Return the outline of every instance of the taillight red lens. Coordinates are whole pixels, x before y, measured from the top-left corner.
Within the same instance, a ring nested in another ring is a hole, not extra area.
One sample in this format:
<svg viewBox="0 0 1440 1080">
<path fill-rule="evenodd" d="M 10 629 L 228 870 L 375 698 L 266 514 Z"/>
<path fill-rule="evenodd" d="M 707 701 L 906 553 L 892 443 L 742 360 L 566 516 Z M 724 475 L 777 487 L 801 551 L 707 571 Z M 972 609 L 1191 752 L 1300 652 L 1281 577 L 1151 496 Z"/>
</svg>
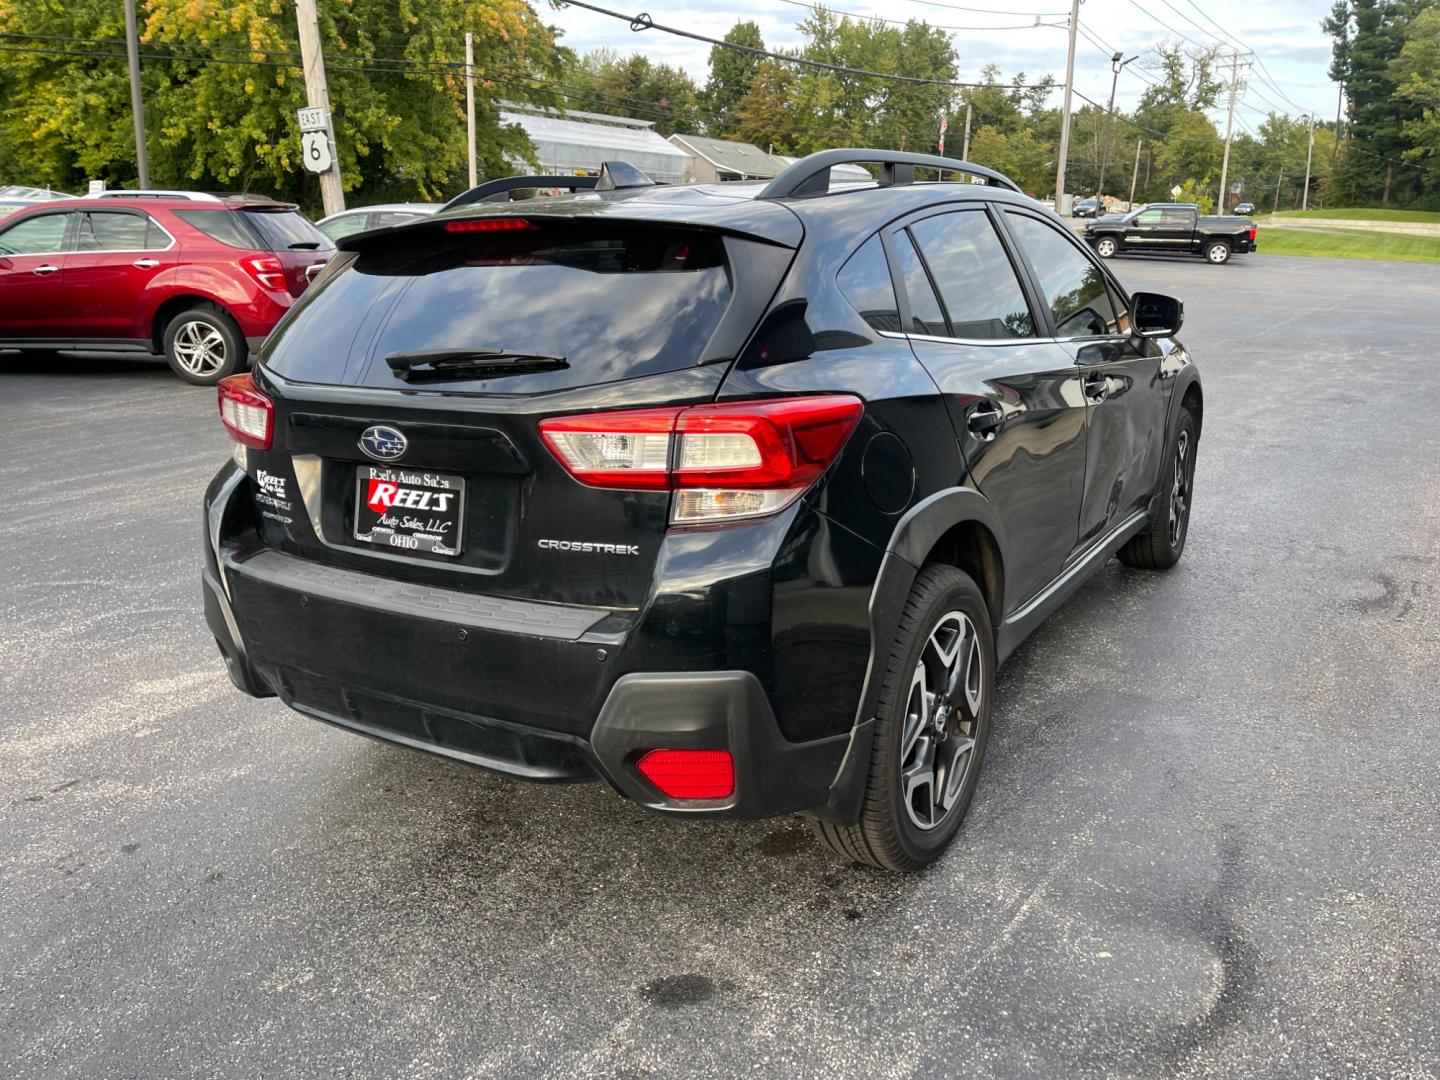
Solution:
<svg viewBox="0 0 1440 1080">
<path fill-rule="evenodd" d="M 1257 227 L 1252 227 L 1249 231 L 1249 240 L 1253 242 L 1257 236 Z"/>
<path fill-rule="evenodd" d="M 273 256 L 252 256 L 240 260 L 241 267 L 264 288 L 283 292 L 287 288 L 283 266 L 279 259 Z"/>
<path fill-rule="evenodd" d="M 244 446 L 264 450 L 269 449 L 272 443 L 274 410 L 272 401 L 257 390 L 250 373 L 228 376 L 217 384 L 219 410 L 223 425 L 232 439 Z"/>
<path fill-rule="evenodd" d="M 622 411 L 553 418 L 540 422 L 541 438 L 571 475 L 586 485 L 619 489 L 680 490 L 672 516 L 677 523 L 763 515 L 781 509 L 817 480 L 839 453 L 863 414 L 863 401 L 849 395 L 827 395 L 674 408 Z"/>
<path fill-rule="evenodd" d="M 455 233 L 493 232 L 536 230 L 537 226 L 526 219 L 510 217 L 469 219 L 446 222 L 444 226 L 445 231 Z"/>
<path fill-rule="evenodd" d="M 735 788 L 733 760 L 729 750 L 696 750 L 658 749 L 649 752 L 635 765 L 639 772 L 667 797 L 684 800 L 718 799 L 730 797 Z"/>
</svg>

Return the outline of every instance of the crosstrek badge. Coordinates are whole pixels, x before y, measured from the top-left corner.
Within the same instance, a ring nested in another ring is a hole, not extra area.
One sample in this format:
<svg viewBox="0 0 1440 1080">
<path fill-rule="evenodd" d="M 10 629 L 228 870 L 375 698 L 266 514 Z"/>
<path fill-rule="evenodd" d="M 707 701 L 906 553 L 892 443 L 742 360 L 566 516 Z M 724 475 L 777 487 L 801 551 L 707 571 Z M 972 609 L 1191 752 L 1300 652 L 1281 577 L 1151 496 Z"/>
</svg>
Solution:
<svg viewBox="0 0 1440 1080">
<path fill-rule="evenodd" d="M 407 487 L 392 481 L 371 478 L 368 482 L 367 505 L 373 512 L 382 513 L 391 509 L 401 509 L 442 512 L 448 511 L 455 496 L 454 492 L 429 490 L 421 488 Z"/>
</svg>

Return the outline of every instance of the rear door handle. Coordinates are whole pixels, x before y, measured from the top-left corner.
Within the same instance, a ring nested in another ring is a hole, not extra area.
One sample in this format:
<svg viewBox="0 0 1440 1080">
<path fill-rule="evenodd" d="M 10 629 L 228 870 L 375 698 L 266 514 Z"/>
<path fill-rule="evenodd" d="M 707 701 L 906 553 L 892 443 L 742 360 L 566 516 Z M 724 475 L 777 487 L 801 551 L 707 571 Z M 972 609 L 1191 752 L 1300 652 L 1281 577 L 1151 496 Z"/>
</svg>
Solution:
<svg viewBox="0 0 1440 1080">
<path fill-rule="evenodd" d="M 159 266 L 159 261 L 154 259 L 145 258 L 134 261 L 132 265 L 137 268 L 144 269 L 149 269 Z"/>
<path fill-rule="evenodd" d="M 967 418 L 967 429 L 974 435 L 984 440 L 992 439 L 1004 422 L 1004 413 L 999 407 L 992 403 L 987 403 L 979 406 L 970 412 Z"/>
<path fill-rule="evenodd" d="M 46 275 L 57 272 L 59 268 L 53 265 L 46 264 L 33 268 L 33 273 L 40 275 Z"/>
<path fill-rule="evenodd" d="M 1083 390 L 1086 397 L 1096 403 L 1101 403 L 1108 398 L 1110 389 L 1108 377 L 1098 372 L 1092 372 L 1085 376 L 1083 382 Z"/>
</svg>

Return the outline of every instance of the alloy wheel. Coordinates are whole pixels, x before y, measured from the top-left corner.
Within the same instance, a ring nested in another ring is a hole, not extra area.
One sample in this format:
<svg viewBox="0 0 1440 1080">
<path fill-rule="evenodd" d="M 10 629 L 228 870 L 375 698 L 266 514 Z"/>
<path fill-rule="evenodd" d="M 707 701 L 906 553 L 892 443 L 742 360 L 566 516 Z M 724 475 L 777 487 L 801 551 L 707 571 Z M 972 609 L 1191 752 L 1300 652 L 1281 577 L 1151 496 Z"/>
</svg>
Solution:
<svg viewBox="0 0 1440 1080">
<path fill-rule="evenodd" d="M 1100 241 L 1097 249 L 1098 253 L 1105 258 L 1111 257 L 1115 251 L 1115 246 L 1114 241 L 1107 239 Z"/>
<path fill-rule="evenodd" d="M 1208 257 L 1211 262 L 1217 264 L 1221 264 L 1227 261 L 1228 257 L 1228 249 L 1222 245 L 1216 244 L 1209 249 Z"/>
<path fill-rule="evenodd" d="M 1191 478 L 1189 467 L 1189 432 L 1182 430 L 1179 434 L 1174 462 L 1174 470 L 1170 500 L 1169 519 L 1169 538 L 1172 547 L 1178 547 L 1184 536 L 1188 518 Z"/>
<path fill-rule="evenodd" d="M 198 320 L 191 320 L 182 324 L 175 333 L 173 340 L 173 349 L 177 363 L 186 373 L 199 378 L 206 378 L 223 369 L 228 357 L 226 342 L 220 331 L 212 324 Z"/>
<path fill-rule="evenodd" d="M 942 824 L 956 806 L 974 764 L 980 712 L 984 698 L 984 668 L 980 642 L 973 624 L 965 614 L 954 609 L 941 616 L 927 638 L 912 676 L 906 703 L 902 737 L 900 780 L 902 800 L 911 822 L 922 831 L 931 831 Z"/>
</svg>

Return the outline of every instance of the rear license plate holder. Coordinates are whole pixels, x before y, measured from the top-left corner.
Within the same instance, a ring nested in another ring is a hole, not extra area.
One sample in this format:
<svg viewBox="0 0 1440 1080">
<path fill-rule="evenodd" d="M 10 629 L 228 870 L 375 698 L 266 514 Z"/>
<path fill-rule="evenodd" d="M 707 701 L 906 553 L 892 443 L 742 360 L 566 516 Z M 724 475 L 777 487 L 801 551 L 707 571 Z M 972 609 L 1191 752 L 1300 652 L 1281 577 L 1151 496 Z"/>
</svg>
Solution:
<svg viewBox="0 0 1440 1080">
<path fill-rule="evenodd" d="M 361 465 L 357 468 L 353 534 L 355 540 L 399 554 L 421 554 L 456 558 L 461 553 L 464 521 L 465 482 L 460 476 L 408 468 Z"/>
</svg>

